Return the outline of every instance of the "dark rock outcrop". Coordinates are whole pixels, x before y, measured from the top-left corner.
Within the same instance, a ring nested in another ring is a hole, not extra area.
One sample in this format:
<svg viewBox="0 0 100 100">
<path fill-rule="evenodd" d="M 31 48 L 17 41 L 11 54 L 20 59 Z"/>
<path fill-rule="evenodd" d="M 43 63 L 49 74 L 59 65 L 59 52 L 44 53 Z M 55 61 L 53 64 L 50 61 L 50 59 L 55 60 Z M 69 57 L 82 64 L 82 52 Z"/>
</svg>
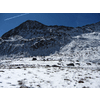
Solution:
<svg viewBox="0 0 100 100">
<path fill-rule="evenodd" d="M 68 64 L 66 65 L 68 66 L 74 66 L 74 63 L 70 63 Z"/>
<path fill-rule="evenodd" d="M 32 61 L 38 60 L 37 59 L 37 58 L 33 58 Z"/>
</svg>

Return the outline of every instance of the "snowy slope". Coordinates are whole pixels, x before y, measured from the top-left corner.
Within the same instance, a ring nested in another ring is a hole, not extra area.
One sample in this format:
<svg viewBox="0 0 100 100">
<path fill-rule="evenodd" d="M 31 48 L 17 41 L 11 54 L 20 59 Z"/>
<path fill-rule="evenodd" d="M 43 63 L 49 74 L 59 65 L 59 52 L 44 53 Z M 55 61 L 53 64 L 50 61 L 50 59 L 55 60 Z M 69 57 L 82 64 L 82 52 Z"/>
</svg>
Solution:
<svg viewBox="0 0 100 100">
<path fill-rule="evenodd" d="M 88 62 L 92 62 L 96 63 L 97 61 L 99 64 L 100 60 L 99 61 L 100 57 L 100 32 L 92 32 L 94 33 L 90 33 L 79 35 L 80 36 L 75 36 L 73 41 L 72 41 L 67 45 L 62 48 L 60 52 L 61 54 L 66 55 L 66 56 L 71 58 L 72 56 L 72 59 L 81 61 L 85 62 L 84 61 Z"/>
</svg>

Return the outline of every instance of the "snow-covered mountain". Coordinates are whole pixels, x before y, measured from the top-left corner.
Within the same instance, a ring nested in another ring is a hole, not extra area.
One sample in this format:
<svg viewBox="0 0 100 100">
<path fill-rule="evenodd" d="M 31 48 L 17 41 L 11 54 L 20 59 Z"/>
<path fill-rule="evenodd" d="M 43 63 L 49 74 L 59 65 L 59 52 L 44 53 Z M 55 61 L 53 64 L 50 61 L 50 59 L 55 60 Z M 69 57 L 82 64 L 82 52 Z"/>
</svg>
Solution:
<svg viewBox="0 0 100 100">
<path fill-rule="evenodd" d="M 61 46 L 65 45 L 66 44 L 71 41 L 71 36 L 67 33 L 63 31 L 65 29 L 66 31 L 68 27 L 56 26 L 47 26 L 40 23 L 40 22 L 28 20 L 17 27 L 11 30 L 3 35 L 0 40 L 0 55 L 10 55 L 14 54 L 21 55 L 30 56 L 34 56 L 41 55 L 39 56 L 45 55 L 49 55 L 53 53 L 55 53 L 55 51 L 59 51 Z"/>
<path fill-rule="evenodd" d="M 28 20 L 25 22 L 24 22 L 17 27 L 4 34 L 0 39 L 0 55 L 2 56 L 4 55 L 11 56 L 14 54 L 18 56 L 22 55 L 27 56 L 47 56 L 51 54 L 54 54 L 58 52 L 63 52 L 64 54 L 68 53 L 68 55 L 71 51 L 71 53 L 75 52 L 76 49 L 82 52 L 83 48 L 87 49 L 92 47 L 93 43 L 96 44 L 92 41 L 95 41 L 97 45 L 94 47 L 98 47 L 100 43 L 96 42 L 97 37 L 99 42 L 100 23 L 100 22 L 93 24 L 88 25 L 80 27 L 75 27 L 77 28 L 72 27 L 60 26 L 54 25 L 56 26 L 48 26 L 36 21 Z M 91 41 L 91 37 L 95 37 L 93 36 L 96 36 L 96 40 L 95 38 L 92 38 L 93 40 L 92 39 Z M 86 33 L 90 35 L 87 37 Z M 84 42 L 84 46 L 83 44 Z M 81 44 L 81 48 L 80 46 Z M 88 44 L 88 48 L 87 46 Z M 95 35 L 96 34 L 98 35 Z M 65 52 L 67 53 L 64 53 Z"/>
</svg>

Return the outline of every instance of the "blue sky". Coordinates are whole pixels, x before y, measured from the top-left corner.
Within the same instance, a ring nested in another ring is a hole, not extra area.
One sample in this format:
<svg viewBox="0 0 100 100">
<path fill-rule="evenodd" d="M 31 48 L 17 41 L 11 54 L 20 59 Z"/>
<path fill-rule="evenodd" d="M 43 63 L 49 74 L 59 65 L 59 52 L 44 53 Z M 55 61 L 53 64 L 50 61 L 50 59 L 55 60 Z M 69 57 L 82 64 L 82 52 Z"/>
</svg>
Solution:
<svg viewBox="0 0 100 100">
<path fill-rule="evenodd" d="M 46 25 L 61 25 L 74 27 L 81 26 L 88 24 L 96 23 L 96 22 L 100 21 L 100 13 L 26 13 L 28 14 L 22 13 L 0 13 L 0 37 L 6 32 L 16 27 L 22 23 L 23 22 L 27 20 L 36 20 Z"/>
</svg>

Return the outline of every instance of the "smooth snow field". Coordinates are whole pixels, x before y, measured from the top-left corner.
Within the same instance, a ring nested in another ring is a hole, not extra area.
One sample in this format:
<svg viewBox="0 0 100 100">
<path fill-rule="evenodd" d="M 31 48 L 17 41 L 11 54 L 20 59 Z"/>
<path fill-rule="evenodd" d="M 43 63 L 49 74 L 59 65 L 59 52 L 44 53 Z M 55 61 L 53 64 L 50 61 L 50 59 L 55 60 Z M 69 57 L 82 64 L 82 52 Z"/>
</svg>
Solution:
<svg viewBox="0 0 100 100">
<path fill-rule="evenodd" d="M 92 68 L 89 66 L 85 67 L 73 66 L 66 66 L 65 67 L 66 63 L 65 61 L 43 61 L 38 58 L 38 60 L 34 61 L 32 61 L 32 58 L 20 58 L 22 59 L 8 60 L 1 60 L 0 63 L 0 88 L 100 88 L 100 71 L 99 66 L 95 68 L 95 67 L 92 66 Z"/>
</svg>

